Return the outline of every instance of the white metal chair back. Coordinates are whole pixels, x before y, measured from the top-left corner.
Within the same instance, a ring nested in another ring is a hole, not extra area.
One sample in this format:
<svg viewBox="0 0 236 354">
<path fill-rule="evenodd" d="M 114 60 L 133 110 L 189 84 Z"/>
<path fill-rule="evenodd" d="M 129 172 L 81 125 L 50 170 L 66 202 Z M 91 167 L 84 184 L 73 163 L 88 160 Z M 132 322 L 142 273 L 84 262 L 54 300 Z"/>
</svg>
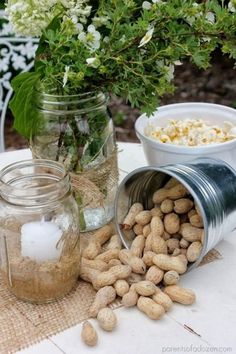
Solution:
<svg viewBox="0 0 236 354">
<path fill-rule="evenodd" d="M 38 41 L 38 39 L 29 37 L 15 36 L 11 26 L 7 19 L 7 17 L 4 10 L 0 10 L 0 152 L 3 152 L 5 149 L 4 129 L 7 110 L 8 104 L 10 99 L 12 95 L 12 89 L 10 84 L 10 80 L 17 74 L 24 71 L 29 71 L 33 66 L 33 62 Z"/>
</svg>

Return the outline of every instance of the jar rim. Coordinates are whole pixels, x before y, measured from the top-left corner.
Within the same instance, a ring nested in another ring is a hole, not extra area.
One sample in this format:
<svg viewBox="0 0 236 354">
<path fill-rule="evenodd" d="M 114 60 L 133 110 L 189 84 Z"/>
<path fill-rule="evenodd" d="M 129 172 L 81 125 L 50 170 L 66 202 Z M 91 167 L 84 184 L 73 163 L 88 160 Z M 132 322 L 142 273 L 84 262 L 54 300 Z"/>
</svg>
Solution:
<svg viewBox="0 0 236 354">
<path fill-rule="evenodd" d="M 99 92 L 92 91 L 88 92 L 69 95 L 64 95 L 49 93 L 36 89 L 35 93 L 39 96 L 36 102 L 37 109 L 41 112 L 47 113 L 56 116 L 65 114 L 80 114 L 87 113 L 91 111 L 100 110 L 107 106 L 108 101 L 109 97 L 107 93 L 101 91 Z"/>
<path fill-rule="evenodd" d="M 72 98 L 81 100 L 81 101 L 85 100 L 85 101 L 96 98 L 97 97 L 101 95 L 106 99 L 108 98 L 108 93 L 101 91 L 94 91 L 82 92 L 74 94 L 59 94 L 55 93 L 54 95 L 53 90 L 51 90 L 52 92 L 47 92 L 38 88 L 35 88 L 35 91 L 39 94 L 46 98 L 54 98 L 52 97 L 59 98 L 68 98 L 72 99 Z"/>
<path fill-rule="evenodd" d="M 48 204 L 64 197 L 70 190 L 69 176 L 62 163 L 55 161 L 44 159 L 31 159 L 14 162 L 4 167 L 0 172 L 0 187 L 1 185 L 0 193 L 1 197 L 12 204 L 30 206 L 40 206 L 43 204 Z M 37 178 L 52 180 L 51 183 L 40 185 L 35 184 L 31 185 L 29 184 Z M 36 174 L 31 168 L 44 168 L 46 170 Z M 17 183 L 23 181 L 27 186 L 27 188 L 23 188 L 21 184 Z M 24 169 L 29 172 L 22 173 Z"/>
</svg>

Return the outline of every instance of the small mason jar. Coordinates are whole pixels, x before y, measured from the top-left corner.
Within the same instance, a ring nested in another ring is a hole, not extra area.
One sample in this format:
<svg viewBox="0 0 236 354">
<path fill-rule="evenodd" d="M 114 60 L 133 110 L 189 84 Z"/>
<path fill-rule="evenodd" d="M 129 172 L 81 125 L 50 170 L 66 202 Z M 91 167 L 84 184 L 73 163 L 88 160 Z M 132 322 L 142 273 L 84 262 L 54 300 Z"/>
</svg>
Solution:
<svg viewBox="0 0 236 354">
<path fill-rule="evenodd" d="M 66 169 L 70 174 L 76 200 L 80 208 L 80 231 L 86 231 L 93 230 L 102 226 L 111 220 L 114 215 L 114 200 L 118 182 L 117 152 L 115 138 L 113 122 L 109 113 L 107 106 L 108 97 L 103 93 L 88 93 L 77 95 L 60 95 L 37 92 L 36 102 L 37 108 L 37 125 L 31 139 L 31 149 L 34 158 L 45 158 L 63 163 Z"/>
<path fill-rule="evenodd" d="M 78 219 L 78 207 L 72 195 L 69 177 L 62 165 L 56 162 L 45 160 L 27 160 L 14 163 L 4 168 L 0 174 L 0 268 L 2 279 L 11 292 L 20 299 L 36 303 L 48 302 L 62 297 L 68 293 L 76 284 L 79 272 L 80 260 L 79 230 Z"/>
</svg>

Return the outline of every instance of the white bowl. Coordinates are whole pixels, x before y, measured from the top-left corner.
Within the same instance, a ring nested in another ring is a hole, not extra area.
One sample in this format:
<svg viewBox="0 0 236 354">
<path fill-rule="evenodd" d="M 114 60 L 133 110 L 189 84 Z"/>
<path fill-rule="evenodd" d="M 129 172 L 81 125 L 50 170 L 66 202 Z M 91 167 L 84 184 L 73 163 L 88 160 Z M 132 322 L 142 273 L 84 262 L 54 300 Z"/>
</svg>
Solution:
<svg viewBox="0 0 236 354">
<path fill-rule="evenodd" d="M 160 107 L 151 117 L 148 117 L 144 114 L 138 118 L 135 124 L 136 133 L 142 144 L 146 158 L 149 164 L 157 166 L 164 165 L 171 163 L 180 163 L 188 161 L 198 157 L 209 157 L 221 159 L 236 169 L 236 139 L 227 142 L 194 147 L 174 145 L 175 144 L 161 143 L 152 138 L 148 137 L 144 134 L 144 130 L 149 122 L 155 126 L 166 126 L 169 120 L 174 119 L 180 120 L 187 119 L 202 119 L 207 121 L 211 124 L 222 126 L 224 121 L 228 121 L 233 123 L 236 127 L 236 110 L 226 106 L 208 103 L 200 103 L 181 103 L 168 105 Z"/>
</svg>

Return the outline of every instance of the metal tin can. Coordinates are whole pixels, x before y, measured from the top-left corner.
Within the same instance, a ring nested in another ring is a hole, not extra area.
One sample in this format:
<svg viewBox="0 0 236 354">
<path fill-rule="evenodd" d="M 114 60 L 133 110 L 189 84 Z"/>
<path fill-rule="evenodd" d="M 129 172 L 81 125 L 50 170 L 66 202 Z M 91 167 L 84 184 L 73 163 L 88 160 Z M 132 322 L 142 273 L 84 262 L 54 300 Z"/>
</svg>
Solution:
<svg viewBox="0 0 236 354">
<path fill-rule="evenodd" d="M 117 192 L 115 204 L 116 227 L 119 234 L 125 247 L 128 249 L 135 234 L 128 237 L 120 226 L 131 205 L 136 202 L 142 203 L 145 209 L 151 209 L 153 206 L 152 198 L 153 194 L 157 189 L 162 188 L 167 181 L 172 177 L 176 179 L 187 188 L 200 210 L 204 225 L 205 237 L 201 253 L 197 261 L 190 265 L 188 270 L 196 267 L 201 261 L 208 251 L 215 247 L 217 243 L 225 237 L 230 235 L 236 228 L 236 171 L 226 163 L 220 160 L 208 158 L 199 158 L 190 162 L 181 164 L 171 164 L 160 167 L 150 166 L 139 168 L 127 175 L 121 183 Z"/>
</svg>

